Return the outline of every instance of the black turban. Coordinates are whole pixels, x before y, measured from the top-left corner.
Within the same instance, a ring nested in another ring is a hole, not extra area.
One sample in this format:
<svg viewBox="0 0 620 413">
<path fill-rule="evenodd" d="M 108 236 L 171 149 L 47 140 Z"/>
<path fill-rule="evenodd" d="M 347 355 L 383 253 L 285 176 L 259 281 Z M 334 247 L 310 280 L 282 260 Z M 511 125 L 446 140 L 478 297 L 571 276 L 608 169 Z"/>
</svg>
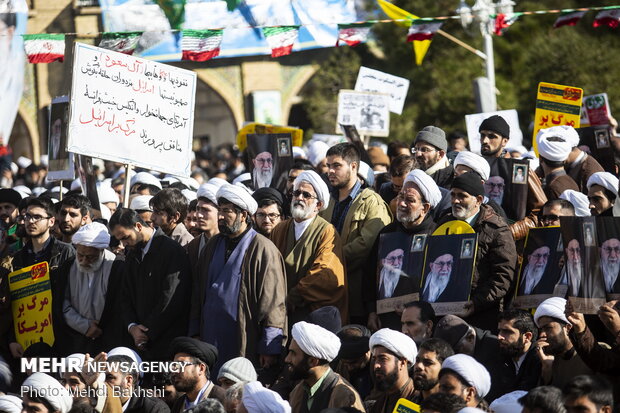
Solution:
<svg viewBox="0 0 620 413">
<path fill-rule="evenodd" d="M 204 362 L 208 365 L 209 369 L 217 362 L 218 352 L 216 347 L 208 343 L 189 337 L 177 337 L 171 342 L 172 354 L 185 353 L 193 357 L 195 357 Z"/>
<path fill-rule="evenodd" d="M 253 194 L 254 199 L 259 203 L 264 200 L 271 200 L 275 201 L 278 205 L 283 206 L 284 201 L 281 193 L 277 189 L 268 187 L 264 187 L 256 190 Z"/>
</svg>

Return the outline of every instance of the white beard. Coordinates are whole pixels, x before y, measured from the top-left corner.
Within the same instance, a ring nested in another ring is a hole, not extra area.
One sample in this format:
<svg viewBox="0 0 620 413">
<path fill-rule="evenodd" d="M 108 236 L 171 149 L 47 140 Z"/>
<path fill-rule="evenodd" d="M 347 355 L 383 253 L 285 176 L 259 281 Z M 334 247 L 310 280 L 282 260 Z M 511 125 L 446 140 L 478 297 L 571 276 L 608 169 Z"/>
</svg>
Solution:
<svg viewBox="0 0 620 413">
<path fill-rule="evenodd" d="M 396 212 L 397 219 L 400 223 L 407 224 L 412 223 L 416 221 L 420 218 L 420 214 L 415 215 L 415 213 L 411 214 L 408 214 L 401 212 L 398 208 Z"/>
<path fill-rule="evenodd" d="M 496 203 L 501 206 L 503 201 L 503 193 L 501 193 L 501 194 L 497 196 L 493 196 L 487 195 L 488 198 Z"/>
<path fill-rule="evenodd" d="M 572 290 L 572 295 L 577 296 L 578 294 L 582 277 L 582 272 L 581 263 L 579 262 L 577 263 L 570 263 L 567 265 L 568 283 Z"/>
<path fill-rule="evenodd" d="M 265 171 L 261 169 L 254 169 L 253 173 L 254 177 L 255 185 L 255 189 L 257 189 L 265 187 L 269 187 L 271 183 L 273 175 L 272 169 Z"/>
<path fill-rule="evenodd" d="M 301 201 L 294 200 L 291 205 L 291 216 L 297 220 L 304 221 L 312 217 L 312 215 L 316 206 L 317 202 L 316 200 L 311 204 L 306 207 Z"/>
<path fill-rule="evenodd" d="M 428 277 L 429 281 L 424 291 L 424 295 L 427 296 L 428 303 L 433 303 L 439 298 L 447 286 L 450 279 L 450 273 L 446 276 L 442 276 L 435 272 L 429 272 Z"/>
<path fill-rule="evenodd" d="M 400 268 L 398 268 L 388 265 L 384 265 L 381 271 L 380 277 L 381 283 L 385 291 L 385 298 L 390 298 L 394 291 L 399 280 L 401 272 Z"/>
<path fill-rule="evenodd" d="M 526 295 L 531 294 L 533 290 L 536 286 L 541 280 L 544 272 L 546 268 L 546 265 L 540 268 L 528 265 L 524 274 L 524 278 L 523 282 L 525 283 L 524 294 Z"/>
<path fill-rule="evenodd" d="M 604 278 L 606 290 L 607 293 L 613 292 L 613 286 L 617 279 L 620 268 L 620 260 L 615 263 L 611 263 L 607 260 L 601 260 L 601 267 Z"/>
<path fill-rule="evenodd" d="M 101 267 L 104 260 L 104 253 L 105 252 L 101 251 L 99 258 L 92 264 L 88 266 L 84 266 L 80 264 L 77 261 L 77 257 L 76 260 L 77 266 L 79 271 L 83 273 L 93 273 L 99 270 Z"/>
</svg>

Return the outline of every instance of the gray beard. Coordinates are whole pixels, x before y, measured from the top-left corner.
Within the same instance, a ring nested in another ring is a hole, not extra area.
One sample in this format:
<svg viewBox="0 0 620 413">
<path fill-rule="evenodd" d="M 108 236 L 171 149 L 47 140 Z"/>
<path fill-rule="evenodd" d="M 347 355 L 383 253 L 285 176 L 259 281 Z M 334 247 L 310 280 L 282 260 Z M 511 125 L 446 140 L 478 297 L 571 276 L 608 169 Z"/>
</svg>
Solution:
<svg viewBox="0 0 620 413">
<path fill-rule="evenodd" d="M 413 214 L 405 214 L 397 210 L 396 213 L 397 219 L 400 223 L 405 224 L 409 224 L 413 223 L 419 219 L 421 214 L 416 215 L 412 213 Z"/>
<path fill-rule="evenodd" d="M 271 169 L 268 171 L 264 171 L 260 169 L 256 169 L 253 171 L 254 175 L 255 185 L 255 189 L 266 187 L 270 186 L 272 180 L 273 174 Z"/>
<path fill-rule="evenodd" d="M 577 295 L 578 294 L 581 281 L 582 277 L 582 273 L 581 262 L 577 263 L 569 263 L 567 266 L 568 280 L 568 284 L 571 286 L 573 295 Z"/>
<path fill-rule="evenodd" d="M 469 218 L 474 207 L 468 208 L 463 207 L 459 206 L 452 206 L 452 213 L 455 218 L 462 220 Z"/>
<path fill-rule="evenodd" d="M 542 280 L 542 276 L 546 268 L 546 266 L 543 267 L 539 269 L 535 267 L 527 265 L 526 271 L 524 275 L 524 281 L 522 281 L 526 284 L 523 286 L 527 286 L 527 282 L 528 278 L 531 278 L 538 279 L 538 282 L 531 287 L 533 291 L 534 290 L 539 282 Z M 525 293 L 528 294 L 532 292 L 530 291 Z"/>
<path fill-rule="evenodd" d="M 306 206 L 298 201 L 294 201 L 291 205 L 291 215 L 294 219 L 303 221 L 308 219 L 312 217 L 313 212 L 316 205 L 316 199 L 313 204 Z"/>
<path fill-rule="evenodd" d="M 503 199 L 503 192 L 502 194 L 497 196 L 493 196 L 487 195 L 488 198 L 493 201 L 499 205 L 502 205 Z"/>
<path fill-rule="evenodd" d="M 104 253 L 102 250 L 99 257 L 94 263 L 89 266 L 83 266 L 77 261 L 77 257 L 76 260 L 77 266 L 79 271 L 85 273 L 93 273 L 99 270 L 101 267 L 104 260 Z"/>
<path fill-rule="evenodd" d="M 606 292 L 613 292 L 609 289 L 613 288 L 613 284 L 616 280 L 618 276 L 620 269 L 620 261 L 615 263 L 611 263 L 605 260 L 601 260 L 601 267 L 605 282 L 605 286 L 608 291 Z"/>
</svg>

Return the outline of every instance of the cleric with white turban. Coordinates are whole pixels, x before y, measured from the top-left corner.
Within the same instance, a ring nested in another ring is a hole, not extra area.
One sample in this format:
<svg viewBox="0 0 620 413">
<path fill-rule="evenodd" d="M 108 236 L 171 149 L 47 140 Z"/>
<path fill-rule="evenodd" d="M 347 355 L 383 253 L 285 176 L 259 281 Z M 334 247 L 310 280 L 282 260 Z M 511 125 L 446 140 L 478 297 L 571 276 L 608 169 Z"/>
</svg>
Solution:
<svg viewBox="0 0 620 413">
<path fill-rule="evenodd" d="M 258 207 L 258 205 L 256 201 L 248 191 L 236 185 L 227 184 L 220 187 L 216 195 L 217 200 L 219 205 L 221 199 L 223 198 L 240 208 L 246 211 L 251 215 L 255 214 Z"/>
<path fill-rule="evenodd" d="M 559 297 L 551 297 L 542 302 L 537 308 L 534 315 L 534 321 L 538 327 L 538 322 L 541 317 L 550 317 L 561 321 L 565 323 L 570 324 L 565 315 L 566 299 Z"/>
<path fill-rule="evenodd" d="M 417 347 L 414 341 L 408 336 L 398 331 L 387 328 L 383 328 L 374 333 L 370 338 L 369 345 L 369 349 L 372 351 L 374 347 L 381 346 L 385 348 L 396 355 L 397 357 L 406 359 L 408 363 L 413 364 L 417 355 Z"/>
<path fill-rule="evenodd" d="M 16 396 L 10 395 L 4 395 L 0 397 L 0 412 L 13 413 L 21 413 L 22 409 L 22 400 Z"/>
<path fill-rule="evenodd" d="M 318 200 L 322 203 L 321 210 L 325 210 L 328 206 L 330 198 L 330 195 L 328 187 L 324 181 L 316 172 L 312 171 L 302 171 L 297 177 L 294 182 L 294 190 L 297 190 L 302 182 L 306 182 L 310 184 L 314 189 L 317 195 Z"/>
<path fill-rule="evenodd" d="M 574 207 L 575 211 L 575 215 L 579 217 L 591 216 L 591 212 L 589 207 L 590 203 L 588 197 L 584 194 L 580 192 L 573 190 L 568 189 L 563 192 L 558 198 L 563 199 L 569 201 Z"/>
<path fill-rule="evenodd" d="M 52 407 L 54 412 L 66 413 L 71 409 L 73 400 L 71 395 L 55 378 L 43 373 L 34 373 L 24 381 L 21 387 L 25 405 L 30 402 L 30 396 L 36 396 L 47 401 Z"/>
<path fill-rule="evenodd" d="M 469 168 L 473 171 L 480 175 L 481 179 L 485 181 L 489 179 L 490 175 L 490 166 L 488 162 L 481 156 L 472 152 L 468 151 L 460 151 L 454 160 L 453 165 L 455 169 L 460 165 Z"/>
<path fill-rule="evenodd" d="M 314 141 L 309 144 L 307 149 L 308 159 L 313 166 L 316 167 L 326 158 L 329 147 L 325 142 L 319 141 Z"/>
<path fill-rule="evenodd" d="M 442 194 L 434 180 L 426 173 L 419 169 L 415 169 L 409 172 L 404 181 L 403 186 L 404 188 L 410 182 L 415 184 L 418 188 L 424 200 L 430 204 L 432 208 L 436 207 L 440 202 L 442 198 Z"/>
<path fill-rule="evenodd" d="M 341 341 L 335 334 L 324 328 L 317 325 L 302 321 L 293 325 L 292 332 L 292 337 L 303 352 L 312 357 L 329 362 L 336 358 L 341 346 Z"/>
<path fill-rule="evenodd" d="M 198 199 L 206 200 L 211 202 L 217 206 L 217 200 L 216 195 L 220 187 L 212 183 L 207 182 L 201 185 L 198 189 L 196 194 Z"/>
<path fill-rule="evenodd" d="M 442 365 L 440 376 L 447 372 L 445 370 L 450 370 L 456 373 L 460 376 L 472 387 L 476 390 L 478 397 L 483 398 L 487 395 L 491 387 L 491 378 L 489 373 L 486 368 L 472 357 L 464 354 L 456 354 L 445 359 Z"/>
<path fill-rule="evenodd" d="M 541 129 L 536 136 L 538 151 L 541 157 L 553 162 L 564 162 L 568 157 L 572 150 L 572 143 L 569 139 L 565 137 L 564 129 L 560 127 L 554 127 L 546 129 Z"/>
<path fill-rule="evenodd" d="M 288 402 L 282 399 L 282 397 L 277 393 L 264 387 L 260 382 L 254 381 L 246 384 L 243 388 L 242 404 L 249 413 L 291 413 L 291 408 Z"/>
<path fill-rule="evenodd" d="M 527 394 L 527 391 L 519 390 L 505 394 L 496 399 L 491 403 L 490 408 L 496 413 L 522 413 L 523 406 L 519 403 L 519 399 Z"/>
<path fill-rule="evenodd" d="M 108 247 L 110 242 L 110 236 L 106 226 L 97 222 L 93 222 L 83 226 L 72 236 L 72 243 L 78 245 L 100 249 L 104 249 Z"/>
<path fill-rule="evenodd" d="M 598 185 L 610 191 L 615 195 L 613 199 L 610 199 L 612 202 L 618 194 L 619 179 L 612 174 L 608 172 L 597 172 L 592 174 L 589 178 L 587 182 L 587 188 L 590 189 L 593 185 Z"/>
<path fill-rule="evenodd" d="M 560 138 L 565 142 L 572 148 L 578 146 L 580 138 L 578 133 L 573 127 L 566 125 L 561 125 L 559 126 L 554 126 L 549 128 L 538 130 L 537 138 L 542 135 L 543 140 L 552 137 Z"/>
</svg>

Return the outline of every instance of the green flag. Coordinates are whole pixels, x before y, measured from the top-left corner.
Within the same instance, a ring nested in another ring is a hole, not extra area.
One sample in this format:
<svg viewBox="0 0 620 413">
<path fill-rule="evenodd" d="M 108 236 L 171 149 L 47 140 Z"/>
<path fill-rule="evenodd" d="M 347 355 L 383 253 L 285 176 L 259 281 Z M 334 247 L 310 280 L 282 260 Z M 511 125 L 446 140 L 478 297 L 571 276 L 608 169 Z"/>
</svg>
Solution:
<svg viewBox="0 0 620 413">
<path fill-rule="evenodd" d="M 228 11 L 232 11 L 236 9 L 241 1 L 242 0 L 225 0 L 227 4 Z"/>
<path fill-rule="evenodd" d="M 184 9 L 186 1 L 184 0 L 156 0 L 156 2 L 162 10 L 169 21 L 170 25 L 172 29 L 181 29 L 181 26 L 184 21 Z"/>
</svg>

